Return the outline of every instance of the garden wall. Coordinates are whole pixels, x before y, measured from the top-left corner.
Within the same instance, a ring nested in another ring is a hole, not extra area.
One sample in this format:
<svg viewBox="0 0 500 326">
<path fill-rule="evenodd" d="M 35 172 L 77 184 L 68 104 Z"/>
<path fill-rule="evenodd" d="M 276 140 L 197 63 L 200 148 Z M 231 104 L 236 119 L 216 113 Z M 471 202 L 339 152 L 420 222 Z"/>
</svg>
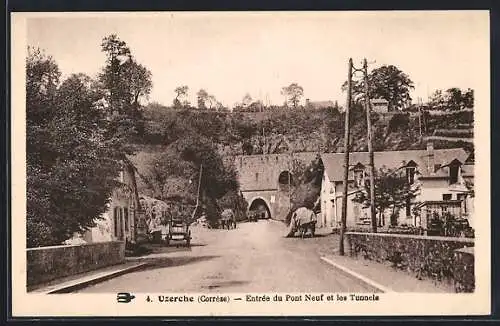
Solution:
<svg viewBox="0 0 500 326">
<path fill-rule="evenodd" d="M 468 247 L 464 248 L 455 250 L 454 274 L 455 286 L 456 292 L 465 292 L 467 293 L 474 292 L 475 286 L 474 251 L 474 247 Z"/>
<path fill-rule="evenodd" d="M 470 286 L 470 281 L 474 282 L 474 260 L 468 255 L 455 250 L 474 246 L 474 240 L 466 238 L 457 238 L 393 234 L 349 232 L 346 233 L 350 255 L 354 257 L 360 256 L 366 259 L 382 262 L 391 262 L 393 267 L 413 273 L 418 278 L 429 278 L 438 281 L 443 281 L 456 286 L 457 282 L 469 284 L 461 287 L 463 292 L 473 290 L 474 285 Z M 457 269 L 458 264 L 463 267 Z"/>
<path fill-rule="evenodd" d="M 43 247 L 27 249 L 27 284 L 28 288 L 38 284 L 51 281 L 55 279 L 89 271 L 121 263 L 125 261 L 125 243 L 120 241 L 105 242 L 75 245 L 67 245 Z"/>
</svg>

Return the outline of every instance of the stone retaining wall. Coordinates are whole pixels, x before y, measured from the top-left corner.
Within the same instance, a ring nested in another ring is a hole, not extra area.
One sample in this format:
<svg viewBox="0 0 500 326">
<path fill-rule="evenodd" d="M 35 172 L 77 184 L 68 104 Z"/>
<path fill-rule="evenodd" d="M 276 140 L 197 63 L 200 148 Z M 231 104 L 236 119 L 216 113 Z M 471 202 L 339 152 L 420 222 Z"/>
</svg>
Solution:
<svg viewBox="0 0 500 326">
<path fill-rule="evenodd" d="M 426 236 L 375 233 L 349 232 L 346 235 L 348 243 L 349 252 L 351 256 L 360 256 L 366 259 L 382 262 L 391 262 L 393 267 L 413 273 L 418 278 L 427 278 L 447 282 L 456 286 L 458 280 L 474 280 L 474 269 L 469 266 L 474 264 L 474 259 L 463 258 L 461 254 L 457 254 L 455 250 L 474 246 L 474 239 Z M 468 267 L 464 268 L 462 263 L 462 269 L 456 270 L 457 259 L 465 260 Z M 470 289 L 470 284 L 465 288 Z"/>
<path fill-rule="evenodd" d="M 120 241 L 105 242 L 75 245 L 67 245 L 32 248 L 26 250 L 27 254 L 27 285 L 28 287 L 51 281 L 55 279 L 77 274 L 109 266 L 121 263 L 125 261 L 125 243 Z"/>
</svg>

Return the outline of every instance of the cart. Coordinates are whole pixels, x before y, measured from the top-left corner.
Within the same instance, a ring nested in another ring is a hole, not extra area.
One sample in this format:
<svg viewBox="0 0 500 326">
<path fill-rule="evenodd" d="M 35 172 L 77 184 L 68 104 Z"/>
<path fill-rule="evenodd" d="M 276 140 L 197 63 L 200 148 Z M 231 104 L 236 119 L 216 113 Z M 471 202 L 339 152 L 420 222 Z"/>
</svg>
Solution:
<svg viewBox="0 0 500 326">
<path fill-rule="evenodd" d="M 168 224 L 168 232 L 165 240 L 167 245 L 169 245 L 171 241 L 186 241 L 186 246 L 190 247 L 191 236 L 191 232 L 189 229 L 189 223 L 182 219 L 171 219 Z"/>
</svg>

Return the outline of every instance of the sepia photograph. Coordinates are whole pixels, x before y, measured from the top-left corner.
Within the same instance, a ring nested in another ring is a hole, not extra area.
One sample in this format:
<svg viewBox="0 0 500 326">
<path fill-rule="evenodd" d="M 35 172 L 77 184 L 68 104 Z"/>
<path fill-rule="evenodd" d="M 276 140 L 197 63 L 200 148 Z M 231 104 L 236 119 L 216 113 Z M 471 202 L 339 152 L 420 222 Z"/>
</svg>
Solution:
<svg viewBox="0 0 500 326">
<path fill-rule="evenodd" d="M 147 13 L 12 13 L 12 165 L 13 173 L 12 264 L 13 311 L 30 315 L 332 315 L 477 314 L 490 313 L 489 113 L 489 17 L 487 11 L 353 12 L 169 12 Z"/>
</svg>

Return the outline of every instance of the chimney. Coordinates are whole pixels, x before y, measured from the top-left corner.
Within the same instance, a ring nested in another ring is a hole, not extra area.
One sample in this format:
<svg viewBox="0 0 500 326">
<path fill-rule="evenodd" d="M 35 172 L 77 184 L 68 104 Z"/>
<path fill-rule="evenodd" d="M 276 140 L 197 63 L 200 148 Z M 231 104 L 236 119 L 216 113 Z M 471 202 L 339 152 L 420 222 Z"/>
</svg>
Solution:
<svg viewBox="0 0 500 326">
<path fill-rule="evenodd" d="M 428 166 L 428 172 L 430 173 L 434 173 L 435 160 L 434 159 L 434 147 L 432 142 L 428 142 L 427 144 L 427 148 Z"/>
</svg>

